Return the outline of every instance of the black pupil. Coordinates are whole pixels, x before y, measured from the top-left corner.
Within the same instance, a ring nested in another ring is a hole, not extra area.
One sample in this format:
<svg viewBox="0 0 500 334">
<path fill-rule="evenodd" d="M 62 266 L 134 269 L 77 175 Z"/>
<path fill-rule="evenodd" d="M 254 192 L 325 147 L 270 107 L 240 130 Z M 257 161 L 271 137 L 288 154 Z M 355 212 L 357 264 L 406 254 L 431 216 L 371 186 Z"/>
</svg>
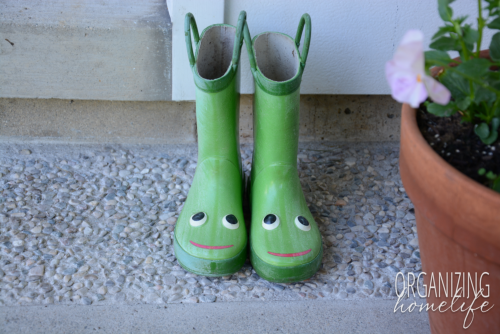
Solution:
<svg viewBox="0 0 500 334">
<path fill-rule="evenodd" d="M 298 216 L 298 220 L 301 224 L 305 226 L 309 226 L 309 223 L 307 219 L 301 216 Z"/>
<path fill-rule="evenodd" d="M 236 217 L 233 215 L 231 214 L 226 216 L 226 221 L 231 224 L 233 224 L 233 225 L 238 223 L 238 221 Z"/>
<path fill-rule="evenodd" d="M 202 220 L 205 216 L 206 215 L 202 212 L 198 212 L 200 213 L 195 213 L 197 214 L 193 215 L 192 220 L 197 221 L 198 221 Z"/>
<path fill-rule="evenodd" d="M 264 219 L 264 223 L 267 224 L 274 224 L 272 223 L 276 222 L 277 217 L 273 214 L 271 214 L 267 215 Z"/>
</svg>

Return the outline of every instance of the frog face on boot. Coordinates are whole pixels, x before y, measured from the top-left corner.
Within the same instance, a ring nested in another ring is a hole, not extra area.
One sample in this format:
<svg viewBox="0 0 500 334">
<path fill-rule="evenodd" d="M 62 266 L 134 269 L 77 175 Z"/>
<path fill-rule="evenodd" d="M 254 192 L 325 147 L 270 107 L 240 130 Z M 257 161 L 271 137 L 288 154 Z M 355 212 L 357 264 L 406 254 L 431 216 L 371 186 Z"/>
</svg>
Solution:
<svg viewBox="0 0 500 334">
<path fill-rule="evenodd" d="M 263 220 L 263 227 L 268 230 L 272 230 L 279 225 L 280 220 L 277 216 L 273 214 L 268 214 Z M 291 252 L 285 253 L 281 252 L 279 253 L 268 251 L 267 253 L 274 256 L 281 257 L 298 257 L 306 255 L 312 251 L 312 247 L 308 249 L 303 251 L 297 252 Z M 311 230 L 311 225 L 305 217 L 301 216 L 297 216 L 294 221 L 296 226 L 301 230 L 307 232 Z M 291 247 L 280 247 L 280 245 L 276 245 L 272 248 L 289 248 Z M 291 248 L 296 248 L 295 245 L 292 244 Z M 287 232 L 289 233 L 285 232 L 286 234 L 290 234 L 290 231 Z"/>
<path fill-rule="evenodd" d="M 273 214 L 267 214 L 262 221 L 262 227 L 268 231 L 267 233 L 263 233 L 263 235 L 268 234 L 270 239 L 278 240 L 279 239 L 283 242 L 270 244 L 269 246 L 272 250 L 268 250 L 267 253 L 271 256 L 282 258 L 296 258 L 298 259 L 290 259 L 290 264 L 299 263 L 306 263 L 313 259 L 311 259 L 306 255 L 311 253 L 316 244 L 315 235 L 311 233 L 307 233 L 311 230 L 311 225 L 307 219 L 303 216 L 296 216 L 294 220 L 287 217 L 283 225 L 280 224 L 280 220 L 278 216 Z M 272 262 L 272 258 L 265 255 L 260 255 L 263 257 L 268 258 L 269 262 Z M 285 262 L 281 259 L 273 262 L 281 264 Z M 278 236 L 282 233 L 286 238 Z M 275 230 L 281 226 L 281 230 Z"/>
<path fill-rule="evenodd" d="M 252 187 L 252 211 L 251 248 L 252 263 L 258 274 L 269 280 L 284 282 L 298 281 L 312 276 L 320 265 L 322 250 L 321 237 L 317 226 L 306 204 L 295 167 L 285 166 L 272 166 L 263 170 L 256 178 Z"/>
<path fill-rule="evenodd" d="M 186 233 L 189 237 L 189 244 L 184 243 L 187 239 L 183 243 L 183 248 L 188 252 L 201 258 L 216 260 L 222 260 L 234 257 L 241 251 L 239 246 L 241 237 L 241 231 L 237 231 L 240 227 L 239 219 L 234 214 L 223 215 L 221 219 L 210 217 L 204 212 L 198 212 L 190 217 L 190 226 L 179 230 L 180 235 Z"/>
<path fill-rule="evenodd" d="M 238 270 L 243 264 L 246 258 L 247 237 L 242 208 L 242 195 L 242 189 L 241 176 L 238 168 L 228 161 L 209 158 L 199 164 L 187 199 L 177 222 L 175 230 L 175 250 L 177 258 L 183 267 L 194 273 L 207 276 L 223 276 L 231 274 Z"/>
</svg>

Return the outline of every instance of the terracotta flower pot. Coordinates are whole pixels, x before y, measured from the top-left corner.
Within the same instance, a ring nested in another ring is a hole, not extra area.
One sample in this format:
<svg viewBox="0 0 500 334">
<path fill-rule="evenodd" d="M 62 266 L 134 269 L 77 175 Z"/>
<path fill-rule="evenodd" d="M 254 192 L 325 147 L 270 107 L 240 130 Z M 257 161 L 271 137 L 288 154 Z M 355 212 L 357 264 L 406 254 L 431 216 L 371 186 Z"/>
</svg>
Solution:
<svg viewBox="0 0 500 334">
<path fill-rule="evenodd" d="M 482 313 L 480 309 L 474 311 L 474 320 L 467 330 L 462 329 L 466 312 L 429 312 L 432 333 L 500 333 L 500 194 L 478 183 L 461 173 L 437 155 L 424 139 L 417 125 L 416 110 L 404 103 L 402 110 L 401 142 L 400 149 L 400 173 L 405 188 L 415 207 L 418 235 L 423 272 L 427 274 L 424 278 L 424 282 L 429 288 L 431 272 L 435 275 L 456 272 L 478 274 L 478 279 L 483 272 L 488 272 L 488 276 L 483 276 L 482 287 L 489 285 L 489 298 L 478 298 L 474 303 L 474 309 L 486 301 L 490 302 L 486 310 L 495 305 L 490 311 Z M 433 291 L 427 299 L 427 303 L 437 306 L 443 301 L 447 302 L 446 309 L 452 301 L 451 294 L 445 297 L 442 288 L 440 299 Z M 472 291 L 468 298 L 460 298 L 452 309 L 457 309 L 465 302 L 465 308 L 471 304 L 474 298 Z M 456 286 L 456 274 L 453 282 Z"/>
</svg>

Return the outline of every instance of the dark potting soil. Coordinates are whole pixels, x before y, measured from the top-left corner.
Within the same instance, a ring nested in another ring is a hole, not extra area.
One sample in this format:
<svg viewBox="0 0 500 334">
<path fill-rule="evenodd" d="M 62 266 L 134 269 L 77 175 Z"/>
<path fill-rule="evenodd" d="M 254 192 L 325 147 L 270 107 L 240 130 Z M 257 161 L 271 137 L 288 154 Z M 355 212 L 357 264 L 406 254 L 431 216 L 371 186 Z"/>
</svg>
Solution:
<svg viewBox="0 0 500 334">
<path fill-rule="evenodd" d="M 417 121 L 419 128 L 425 139 L 434 150 L 440 156 L 451 165 L 464 174 L 482 184 L 488 186 L 490 182 L 484 175 L 479 175 L 478 172 L 483 167 L 487 172 L 491 171 L 496 174 L 500 174 L 500 139 L 491 145 L 484 145 L 474 132 L 474 126 L 469 123 L 462 123 L 460 115 L 457 114 L 451 117 L 438 117 L 427 112 L 425 106 L 422 105 L 417 113 Z"/>
</svg>

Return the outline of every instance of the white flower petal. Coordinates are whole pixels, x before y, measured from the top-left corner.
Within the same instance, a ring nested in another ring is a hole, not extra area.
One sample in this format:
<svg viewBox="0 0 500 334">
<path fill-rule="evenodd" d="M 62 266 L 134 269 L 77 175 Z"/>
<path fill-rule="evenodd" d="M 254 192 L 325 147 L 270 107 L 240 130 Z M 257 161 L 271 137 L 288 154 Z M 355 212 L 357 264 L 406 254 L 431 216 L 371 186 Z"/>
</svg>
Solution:
<svg viewBox="0 0 500 334">
<path fill-rule="evenodd" d="M 445 105 L 449 103 L 451 96 L 450 91 L 443 85 L 433 78 L 426 75 L 422 78 L 429 95 L 432 100 L 438 104 Z"/>
<path fill-rule="evenodd" d="M 417 82 L 413 90 L 411 91 L 406 100 L 407 100 L 411 107 L 416 108 L 418 108 L 420 104 L 426 100 L 428 95 L 427 91 L 424 84 L 421 82 Z"/>
<path fill-rule="evenodd" d="M 423 41 L 424 37 L 422 32 L 418 30 L 410 30 L 404 36 L 392 60 L 386 63 L 385 73 L 388 82 L 391 88 L 393 98 L 399 102 L 409 103 L 413 107 L 418 107 L 421 102 L 425 101 L 428 95 L 424 85 L 422 81 L 417 79 L 424 77 L 425 73 L 424 68 L 424 52 Z"/>
<path fill-rule="evenodd" d="M 424 38 L 423 32 L 417 29 L 413 29 L 408 31 L 407 31 L 403 37 L 402 42 L 401 40 L 400 46 L 406 45 L 409 44 L 416 42 L 423 44 Z"/>
<path fill-rule="evenodd" d="M 410 30 L 403 38 L 403 40 L 397 49 L 392 60 L 396 66 L 412 71 L 416 75 L 424 75 L 424 58 L 423 35 L 420 31 L 416 30 Z"/>
<path fill-rule="evenodd" d="M 386 63 L 386 77 L 391 89 L 391 96 L 397 101 L 401 103 L 407 103 L 416 108 L 422 102 L 427 98 L 427 93 L 422 82 L 418 82 L 417 75 L 410 71 L 396 66 L 392 61 Z"/>
</svg>

